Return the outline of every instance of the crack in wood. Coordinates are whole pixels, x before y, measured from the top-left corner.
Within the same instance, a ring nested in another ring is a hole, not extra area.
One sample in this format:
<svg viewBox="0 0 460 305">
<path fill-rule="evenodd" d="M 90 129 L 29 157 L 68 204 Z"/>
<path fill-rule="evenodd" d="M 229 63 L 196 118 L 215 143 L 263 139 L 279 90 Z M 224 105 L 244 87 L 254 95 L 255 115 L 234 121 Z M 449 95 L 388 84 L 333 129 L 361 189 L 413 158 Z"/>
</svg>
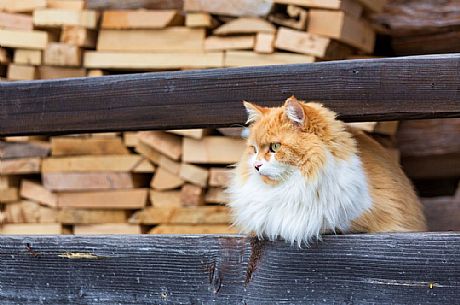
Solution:
<svg viewBox="0 0 460 305">
<path fill-rule="evenodd" d="M 245 281 L 245 287 L 249 284 L 257 267 L 259 261 L 263 253 L 264 247 L 266 242 L 262 240 L 260 240 L 256 237 L 252 237 L 250 241 L 251 247 L 251 253 L 248 264 Z"/>
</svg>

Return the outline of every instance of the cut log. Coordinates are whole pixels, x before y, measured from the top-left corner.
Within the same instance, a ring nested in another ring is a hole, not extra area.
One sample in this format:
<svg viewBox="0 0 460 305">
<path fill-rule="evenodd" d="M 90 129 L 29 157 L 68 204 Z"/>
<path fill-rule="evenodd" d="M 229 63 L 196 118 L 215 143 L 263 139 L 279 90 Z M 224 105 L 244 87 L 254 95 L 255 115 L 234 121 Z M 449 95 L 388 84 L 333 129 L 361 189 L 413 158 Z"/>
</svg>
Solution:
<svg viewBox="0 0 460 305">
<path fill-rule="evenodd" d="M 41 158 L 24 158 L 20 159 L 0 160 L 0 175 L 16 175 L 31 174 L 40 173 L 41 163 Z"/>
<path fill-rule="evenodd" d="M 15 80 L 19 81 L 24 80 L 32 80 L 37 79 L 37 70 L 35 66 L 23 65 L 11 64 L 8 66 L 7 79 L 10 80 Z"/>
<path fill-rule="evenodd" d="M 220 206 L 204 206 L 202 207 L 167 208 L 162 208 L 148 207 L 141 211 L 134 213 L 132 217 L 129 220 L 130 223 L 155 224 L 226 224 L 230 223 L 229 211 L 228 208 Z"/>
<path fill-rule="evenodd" d="M 141 228 L 139 225 L 127 224 L 121 224 L 115 223 L 117 224 L 94 224 L 86 225 L 78 224 L 74 226 L 74 235 L 101 235 L 124 234 L 142 234 Z"/>
<path fill-rule="evenodd" d="M 159 225 L 149 231 L 149 234 L 236 234 L 238 233 L 236 229 L 227 225 Z"/>
<path fill-rule="evenodd" d="M 93 156 L 83 156 L 60 158 L 49 158 L 43 160 L 42 169 L 42 173 L 57 172 L 102 172 L 106 171 L 121 172 L 128 172 L 132 171 L 143 161 L 143 157 L 138 155 L 133 154 L 131 155 L 115 155 Z"/>
<path fill-rule="evenodd" d="M 336 39 L 351 46 L 359 49 L 362 51 L 373 54 L 376 34 L 370 25 L 361 20 L 357 20 L 348 16 L 344 13 L 324 10 L 310 10 L 309 17 L 308 32 L 314 34 L 321 35 Z"/>
<path fill-rule="evenodd" d="M 137 136 L 138 132 L 124 132 L 123 135 L 123 141 L 125 146 L 128 147 L 136 147 L 138 140 Z"/>
<path fill-rule="evenodd" d="M 263 0 L 228 0 L 224 1 L 208 0 L 184 0 L 184 10 L 188 12 L 206 12 L 219 15 L 240 16 L 266 16 L 270 11 L 272 7 L 272 2 Z"/>
<path fill-rule="evenodd" d="M 201 139 L 205 134 L 206 136 L 207 130 L 205 129 L 188 129 L 184 130 L 168 130 L 167 132 L 179 135 L 196 139 Z"/>
<path fill-rule="evenodd" d="M 51 207 L 58 207 L 58 199 L 56 195 L 44 187 L 39 183 L 28 180 L 21 180 L 21 186 L 20 193 L 21 197 L 27 199 L 32 200 Z"/>
<path fill-rule="evenodd" d="M 101 30 L 99 33 L 97 51 L 114 51 L 137 52 L 193 52 L 202 51 L 205 37 L 205 29 L 192 29 L 184 27 L 172 27 L 167 29 L 157 30 Z"/>
<path fill-rule="evenodd" d="M 75 26 L 79 26 L 90 29 L 96 29 L 98 24 L 98 19 L 99 15 L 97 12 L 93 11 L 86 10 L 82 11 L 67 9 L 39 9 L 34 11 L 33 17 L 35 25 L 39 27 L 50 27 Z"/>
<path fill-rule="evenodd" d="M 89 224 L 112 223 L 127 223 L 127 215 L 126 211 L 118 210 L 94 210 L 68 209 L 67 208 L 60 211 L 58 215 L 58 222 L 65 224 Z"/>
<path fill-rule="evenodd" d="M 204 188 L 207 186 L 208 176 L 208 170 L 195 165 L 182 163 L 180 169 L 179 176 L 185 181 L 195 184 Z"/>
<path fill-rule="evenodd" d="M 115 11 L 105 11 L 103 14 L 101 26 L 102 29 L 116 29 L 120 30 L 125 29 L 162 29 L 171 26 L 184 24 L 184 17 L 176 10 L 153 11 L 133 10 L 125 10 L 121 11 L 117 10 Z"/>
<path fill-rule="evenodd" d="M 146 189 L 132 189 L 130 190 L 115 190 L 91 192 L 69 192 L 57 194 L 58 203 L 58 207 L 69 208 L 104 209 L 141 209 L 147 204 L 148 190 Z"/>
<path fill-rule="evenodd" d="M 7 188 L 3 189 L 0 189 L 0 203 L 5 203 L 14 202 L 19 200 L 19 192 L 17 188 Z"/>
<path fill-rule="evenodd" d="M 181 163 L 180 163 L 169 158 L 161 154 L 158 165 L 162 168 L 175 175 L 179 175 L 181 170 Z"/>
<path fill-rule="evenodd" d="M 47 0 L 47 7 L 49 8 L 53 8 L 71 10 L 83 10 L 85 7 L 85 0 Z"/>
<path fill-rule="evenodd" d="M 214 29 L 217 25 L 217 23 L 209 13 L 198 12 L 196 13 L 187 13 L 185 17 L 185 25 L 188 27 L 195 28 L 193 27 L 201 28 Z"/>
<path fill-rule="evenodd" d="M 85 138 L 63 137 L 51 137 L 51 152 L 53 156 L 87 155 L 106 155 L 129 154 L 128 149 L 124 145 L 121 138 Z"/>
<path fill-rule="evenodd" d="M 50 146 L 48 142 L 42 141 L 20 142 L 4 142 L 0 141 L 0 159 L 15 159 L 22 158 L 41 157 L 45 157 L 49 155 L 50 150 Z"/>
<path fill-rule="evenodd" d="M 74 45 L 79 47 L 90 48 L 95 48 L 97 43 L 97 31 L 87 29 L 83 27 L 73 26 L 64 26 L 60 37 L 60 41 L 67 44 Z"/>
<path fill-rule="evenodd" d="M 137 165 L 132 171 L 134 173 L 148 173 L 150 174 L 155 172 L 155 166 L 147 159 L 143 159 L 142 162 Z"/>
<path fill-rule="evenodd" d="M 5 209 L 6 221 L 8 223 L 56 223 L 58 211 L 54 209 L 47 207 L 42 206 L 36 202 L 32 201 L 21 201 L 16 203 L 8 204 Z"/>
<path fill-rule="evenodd" d="M 82 53 L 80 48 L 74 45 L 63 43 L 50 43 L 47 47 L 44 52 L 44 62 L 46 65 L 57 66 L 80 66 L 82 63 Z"/>
<path fill-rule="evenodd" d="M 206 51 L 211 51 L 232 50 L 236 50 L 253 49 L 255 45 L 255 36 L 232 36 L 226 37 L 212 36 L 208 36 L 205 41 L 204 47 Z"/>
<path fill-rule="evenodd" d="M 28 30 L 33 30 L 33 18 L 27 15 L 10 13 L 2 12 L 0 10 L 0 28 L 12 29 L 23 30 L 30 31 Z"/>
<path fill-rule="evenodd" d="M 227 67 L 234 67 L 255 66 L 278 65 L 310 63 L 314 62 L 315 58 L 312 56 L 296 54 L 284 53 L 261 54 L 253 52 L 245 51 L 229 51 L 225 53 L 225 58 L 224 65 Z"/>
<path fill-rule="evenodd" d="M 262 32 L 265 33 L 273 33 L 277 30 L 275 26 L 264 19 L 260 18 L 241 17 L 224 24 L 219 27 L 213 31 L 213 34 L 218 35 L 225 35 L 248 34 L 254 34 Z"/>
<path fill-rule="evenodd" d="M 42 173 L 42 180 L 45 187 L 50 190 L 57 191 L 94 190 L 121 189 L 129 189 L 141 187 L 144 185 L 144 179 L 130 173 L 112 172 L 99 172 L 95 173 Z"/>
<path fill-rule="evenodd" d="M 181 187 L 184 183 L 184 181 L 177 175 L 175 175 L 164 169 L 160 167 L 156 170 L 156 171 L 155 175 L 152 180 L 151 182 L 151 186 L 153 189 L 160 190 L 166 190 L 175 189 Z"/>
<path fill-rule="evenodd" d="M 37 69 L 39 69 L 39 73 L 40 79 L 49 79 L 66 78 L 70 78 L 85 77 L 86 75 L 86 71 L 85 69 L 77 68 L 57 67 L 45 66 L 41 66 Z"/>
<path fill-rule="evenodd" d="M 5 224 L 0 226 L 0 234 L 7 235 L 44 235 L 63 234 L 64 232 L 61 224 Z M 18 0 L 13 0 L 16 1 Z"/>
<path fill-rule="evenodd" d="M 182 205 L 181 195 L 181 191 L 177 190 L 169 191 L 159 191 L 151 190 L 150 193 L 150 198 L 151 204 L 155 207 L 160 208 L 177 207 L 181 207 Z"/>
<path fill-rule="evenodd" d="M 185 183 L 181 190 L 181 201 L 184 206 L 198 206 L 205 205 L 205 201 L 204 198 L 205 194 L 205 190 L 201 187 L 193 184 Z"/>
<path fill-rule="evenodd" d="M 161 155 L 162 157 L 161 153 L 156 150 L 147 144 L 143 142 L 139 141 L 137 141 L 137 143 L 135 147 L 135 151 L 140 154 L 142 155 L 155 164 L 158 165 L 160 161 Z M 139 139 L 136 135 L 137 140 Z"/>
<path fill-rule="evenodd" d="M 228 194 L 226 194 L 224 189 L 220 188 L 209 188 L 205 196 L 205 202 L 207 203 L 220 204 L 225 204 L 229 202 Z"/>
<path fill-rule="evenodd" d="M 234 174 L 232 169 L 228 168 L 210 168 L 209 171 L 209 186 L 214 187 L 228 187 L 230 183 L 231 179 L 233 175 Z"/>
<path fill-rule="evenodd" d="M 238 162 L 246 146 L 245 140 L 216 136 L 208 136 L 201 140 L 197 140 L 188 138 L 184 138 L 183 147 L 183 161 L 187 163 L 208 164 L 230 164 Z"/>
<path fill-rule="evenodd" d="M 180 53 L 140 53 L 132 54 L 128 53 L 106 52 L 85 52 L 84 59 L 84 66 L 88 68 L 107 69 L 136 70 L 149 70 L 156 69 L 160 70 L 165 69 L 179 69 L 186 68 L 195 69 L 216 68 L 223 67 L 223 52 L 212 52 L 204 53 L 200 52 Z"/>
<path fill-rule="evenodd" d="M 14 52 L 14 58 L 13 60 L 15 64 L 24 65 L 41 65 L 42 63 L 42 51 L 38 50 L 18 49 L 17 48 Z"/>
<path fill-rule="evenodd" d="M 254 51 L 257 53 L 261 53 L 266 54 L 273 53 L 274 51 L 275 34 L 269 33 L 258 33 L 256 36 Z"/>
<path fill-rule="evenodd" d="M 0 11 L 3 11 L 19 13 L 30 13 L 37 9 L 44 8 L 47 6 L 47 0 L 0 0 Z"/>
<path fill-rule="evenodd" d="M 354 52 L 354 51 L 349 47 L 334 41 L 326 37 L 314 34 L 281 27 L 278 31 L 275 42 L 275 47 L 279 49 L 303 54 L 307 54 L 321 58 L 328 59 L 338 59 L 345 58 Z"/>
<path fill-rule="evenodd" d="M 167 133 L 158 131 L 143 131 L 138 133 L 138 140 L 143 143 L 174 160 L 179 160 L 182 154 L 182 137 Z"/>
</svg>

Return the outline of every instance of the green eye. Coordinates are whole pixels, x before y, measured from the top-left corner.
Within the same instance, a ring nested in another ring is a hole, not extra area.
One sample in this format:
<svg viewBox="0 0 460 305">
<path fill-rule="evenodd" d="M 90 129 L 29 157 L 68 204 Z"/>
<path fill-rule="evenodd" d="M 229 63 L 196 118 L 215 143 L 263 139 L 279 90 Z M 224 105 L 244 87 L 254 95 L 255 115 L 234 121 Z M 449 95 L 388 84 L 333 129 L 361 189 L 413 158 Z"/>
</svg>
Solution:
<svg viewBox="0 0 460 305">
<path fill-rule="evenodd" d="M 281 147 L 281 143 L 271 143 L 269 148 L 270 152 L 274 153 L 278 151 L 280 148 Z"/>
</svg>

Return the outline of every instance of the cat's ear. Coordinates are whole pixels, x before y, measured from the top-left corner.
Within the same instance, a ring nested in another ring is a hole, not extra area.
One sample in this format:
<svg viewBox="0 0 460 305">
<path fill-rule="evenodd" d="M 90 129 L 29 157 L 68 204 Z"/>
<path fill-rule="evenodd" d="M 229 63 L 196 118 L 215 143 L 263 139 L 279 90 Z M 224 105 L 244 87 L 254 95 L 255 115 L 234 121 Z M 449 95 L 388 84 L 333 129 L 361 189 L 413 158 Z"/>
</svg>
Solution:
<svg viewBox="0 0 460 305">
<path fill-rule="evenodd" d="M 246 109 L 248 116 L 248 120 L 247 118 L 246 124 L 250 124 L 254 122 L 255 122 L 261 118 L 263 114 L 263 110 L 262 107 L 256 105 L 246 101 L 243 101 L 243 103 Z"/>
<path fill-rule="evenodd" d="M 290 120 L 296 125 L 300 126 L 304 126 L 305 125 L 306 117 L 304 109 L 301 103 L 293 96 L 291 96 L 291 97 L 287 99 L 284 106 L 285 106 L 285 111 L 288 118 Z"/>
</svg>

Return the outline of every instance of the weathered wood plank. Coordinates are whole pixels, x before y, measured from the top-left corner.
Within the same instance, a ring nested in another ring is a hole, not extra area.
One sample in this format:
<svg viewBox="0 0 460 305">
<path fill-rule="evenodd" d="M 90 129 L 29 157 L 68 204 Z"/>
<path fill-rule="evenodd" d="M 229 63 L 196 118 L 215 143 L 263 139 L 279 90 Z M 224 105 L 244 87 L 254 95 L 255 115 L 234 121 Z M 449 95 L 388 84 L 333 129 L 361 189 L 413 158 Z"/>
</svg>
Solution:
<svg viewBox="0 0 460 305">
<path fill-rule="evenodd" d="M 260 242 L 246 237 L 214 236 L 114 236 L 86 237 L 80 236 L 0 237 L 0 303 L 6 305 L 67 304 L 307 304 L 451 304 L 460 297 L 460 235 L 456 233 L 419 233 L 415 234 L 395 234 L 326 236 L 322 242 L 303 249 L 292 247 L 283 242 Z"/>
<path fill-rule="evenodd" d="M 447 55 L 330 62 L 308 64 L 194 71 L 167 72 L 113 76 L 95 78 L 12 83 L 0 83 L 0 135 L 38 134 L 43 133 L 88 132 L 123 130 L 195 128 L 204 126 L 215 127 L 244 123 L 246 116 L 240 100 L 244 99 L 267 105 L 279 105 L 288 97 L 293 94 L 302 99 L 319 100 L 339 113 L 341 118 L 348 121 L 366 121 L 423 118 L 460 117 L 460 98 L 458 89 L 460 54 Z"/>
</svg>

